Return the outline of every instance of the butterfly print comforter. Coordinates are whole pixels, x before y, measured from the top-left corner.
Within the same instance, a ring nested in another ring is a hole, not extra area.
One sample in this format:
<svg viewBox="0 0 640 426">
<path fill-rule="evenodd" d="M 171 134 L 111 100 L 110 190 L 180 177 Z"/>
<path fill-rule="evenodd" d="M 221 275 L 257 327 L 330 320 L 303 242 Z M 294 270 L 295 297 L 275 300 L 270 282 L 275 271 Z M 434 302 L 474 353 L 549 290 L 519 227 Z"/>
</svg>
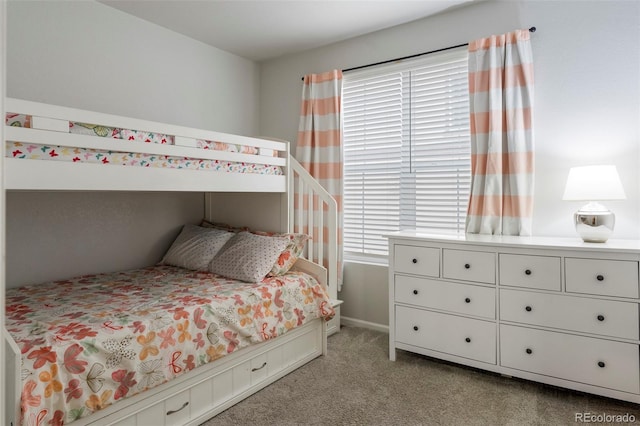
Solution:
<svg viewBox="0 0 640 426">
<path fill-rule="evenodd" d="M 7 329 L 22 351 L 22 406 L 23 424 L 68 424 L 119 401 L 165 382 L 179 375 L 247 346 L 274 338 L 315 318 L 330 319 L 334 314 L 326 292 L 315 279 L 304 273 L 291 272 L 283 276 L 268 278 L 259 283 L 246 283 L 227 279 L 211 273 L 191 271 L 171 266 L 156 266 L 142 269 L 116 273 L 94 275 L 7 290 L 6 305 Z"/>
</svg>

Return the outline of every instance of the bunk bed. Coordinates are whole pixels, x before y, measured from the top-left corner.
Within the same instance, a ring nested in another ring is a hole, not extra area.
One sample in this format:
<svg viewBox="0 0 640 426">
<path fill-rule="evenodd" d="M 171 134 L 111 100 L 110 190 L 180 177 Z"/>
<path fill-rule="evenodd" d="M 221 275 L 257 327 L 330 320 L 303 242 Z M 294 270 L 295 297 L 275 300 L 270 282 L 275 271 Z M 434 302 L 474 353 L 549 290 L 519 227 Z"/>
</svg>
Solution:
<svg viewBox="0 0 640 426">
<path fill-rule="evenodd" d="M 330 195 L 290 156 L 287 142 L 225 134 L 14 99 L 6 99 L 4 189 L 10 191 L 194 191 L 206 194 L 267 192 L 281 194 L 281 229 L 267 232 L 218 225 L 210 208 L 205 209 L 203 223 L 185 226 L 181 234 L 193 231 L 211 240 L 218 238 L 214 260 L 227 256 L 245 240 L 262 247 L 261 257 L 276 256 L 276 263 L 266 276 L 225 274 L 232 259 L 219 260 L 216 267 L 207 260 L 208 269 L 167 261 L 137 270 L 80 277 L 6 290 L 5 358 L 7 377 L 4 390 L 7 412 L 4 424 L 63 424 L 197 425 L 326 352 L 326 333 L 339 327 L 336 260 L 336 205 Z M 328 226 L 328 236 L 320 232 L 314 241 L 297 237 Z M 106 356 L 99 363 L 90 357 L 97 349 Z M 309 208 L 294 214 L 294 202 Z M 148 344 L 151 336 L 161 336 L 154 345 Z M 278 270 L 283 258 L 287 266 Z"/>
</svg>

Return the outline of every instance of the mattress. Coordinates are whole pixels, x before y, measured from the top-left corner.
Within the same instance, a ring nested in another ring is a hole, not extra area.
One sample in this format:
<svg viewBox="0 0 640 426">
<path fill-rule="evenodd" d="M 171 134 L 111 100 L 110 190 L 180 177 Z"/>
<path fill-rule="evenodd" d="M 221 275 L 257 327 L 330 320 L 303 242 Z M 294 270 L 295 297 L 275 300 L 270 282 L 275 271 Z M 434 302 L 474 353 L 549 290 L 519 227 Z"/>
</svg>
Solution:
<svg viewBox="0 0 640 426">
<path fill-rule="evenodd" d="M 8 289 L 6 296 L 6 328 L 21 349 L 22 357 L 22 406 L 23 424 L 67 424 L 98 411 L 123 399 L 157 386 L 191 370 L 248 346 L 275 338 L 316 318 L 329 319 L 335 314 L 324 288 L 312 277 L 301 272 L 290 272 L 281 276 L 266 278 L 261 283 L 249 283 L 232 280 L 207 272 L 198 272 L 170 266 L 156 266 L 136 270 L 78 277 L 73 279 Z"/>
<path fill-rule="evenodd" d="M 7 141 L 5 156 L 10 158 L 40 160 L 49 160 L 79 163 L 105 164 L 127 166 L 168 168 L 240 173 L 251 173 L 273 175 L 283 175 L 282 169 L 277 166 L 252 163 L 189 158 L 173 156 L 138 153 L 132 153 L 120 150 L 106 150 L 86 148 L 73 148 L 51 145 L 25 143 L 14 141 Z M 69 122 L 69 133 L 86 135 L 118 140 L 122 140 L 169 145 L 174 145 L 174 136 L 131 129 L 118 128 L 78 122 Z M 195 146 L 200 149 L 256 155 L 262 154 L 260 148 L 256 147 L 198 139 Z M 23 114 L 7 113 L 5 117 L 5 123 L 10 126 L 23 127 L 31 127 L 31 116 Z"/>
</svg>

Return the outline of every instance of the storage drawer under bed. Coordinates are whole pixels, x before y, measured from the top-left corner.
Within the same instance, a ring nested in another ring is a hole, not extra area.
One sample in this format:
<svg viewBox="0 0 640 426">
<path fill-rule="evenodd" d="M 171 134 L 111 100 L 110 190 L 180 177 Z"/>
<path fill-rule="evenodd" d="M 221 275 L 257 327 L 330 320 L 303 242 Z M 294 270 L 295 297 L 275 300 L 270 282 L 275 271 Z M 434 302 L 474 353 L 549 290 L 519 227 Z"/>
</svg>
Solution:
<svg viewBox="0 0 640 426">
<path fill-rule="evenodd" d="M 189 386 L 184 383 L 175 385 L 159 394 L 137 400 L 115 412 L 97 420 L 96 424 L 111 424 L 137 426 L 143 425 L 166 426 L 199 424 L 260 389 L 322 353 L 322 325 L 318 319 L 280 337 L 282 343 L 278 344 L 278 339 L 260 344 L 246 353 L 238 352 L 234 362 L 226 362 L 223 366 L 207 365 L 209 373 L 192 370 L 189 382 L 195 382 Z M 79 424 L 93 424 L 90 417 L 80 419 Z M 198 378 L 211 373 L 211 377 L 204 380 Z M 138 409 L 146 403 L 148 408 Z M 119 406 L 126 404 L 126 399 Z"/>
</svg>

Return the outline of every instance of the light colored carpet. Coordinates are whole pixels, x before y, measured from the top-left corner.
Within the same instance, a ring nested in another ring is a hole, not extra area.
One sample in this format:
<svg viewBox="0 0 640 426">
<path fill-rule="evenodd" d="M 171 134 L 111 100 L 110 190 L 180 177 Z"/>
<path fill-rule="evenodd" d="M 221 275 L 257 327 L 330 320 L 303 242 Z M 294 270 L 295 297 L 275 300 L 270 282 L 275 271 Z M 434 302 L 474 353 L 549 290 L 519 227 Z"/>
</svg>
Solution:
<svg viewBox="0 0 640 426">
<path fill-rule="evenodd" d="M 594 415 L 634 415 L 636 420 L 635 424 L 640 424 L 640 406 L 633 404 L 557 388 L 523 380 L 506 378 L 499 375 L 436 360 L 399 350 L 396 363 L 388 360 L 388 334 L 361 328 L 343 327 L 341 331 L 328 339 L 329 355 L 315 360 L 206 422 L 203 426 L 232 425 L 523 425 L 575 425 L 575 413 L 590 413 Z"/>
</svg>

